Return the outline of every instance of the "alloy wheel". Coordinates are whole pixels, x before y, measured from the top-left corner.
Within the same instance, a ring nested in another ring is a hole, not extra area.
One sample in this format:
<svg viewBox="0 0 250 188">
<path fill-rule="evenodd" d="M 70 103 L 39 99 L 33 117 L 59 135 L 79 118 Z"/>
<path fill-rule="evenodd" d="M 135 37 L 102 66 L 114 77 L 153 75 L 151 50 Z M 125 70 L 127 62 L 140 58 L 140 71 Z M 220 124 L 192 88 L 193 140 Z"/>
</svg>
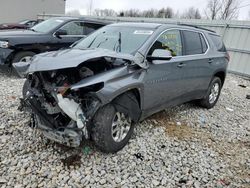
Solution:
<svg viewBox="0 0 250 188">
<path fill-rule="evenodd" d="M 216 101 L 219 95 L 220 88 L 219 83 L 214 83 L 211 89 L 209 96 L 209 103 L 212 104 Z"/>
<path fill-rule="evenodd" d="M 115 142 L 121 142 L 127 135 L 131 127 L 131 118 L 125 116 L 125 114 L 120 112 L 116 112 L 116 113 L 113 119 L 112 124 L 111 131 L 112 137 Z"/>
</svg>

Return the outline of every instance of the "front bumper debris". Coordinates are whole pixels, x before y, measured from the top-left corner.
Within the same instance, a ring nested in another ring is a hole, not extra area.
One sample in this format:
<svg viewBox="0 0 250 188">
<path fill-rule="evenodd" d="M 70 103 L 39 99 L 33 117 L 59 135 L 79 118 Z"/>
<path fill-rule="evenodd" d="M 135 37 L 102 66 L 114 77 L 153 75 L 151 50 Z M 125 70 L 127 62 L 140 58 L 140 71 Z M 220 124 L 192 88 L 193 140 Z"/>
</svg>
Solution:
<svg viewBox="0 0 250 188">
<path fill-rule="evenodd" d="M 73 130 L 67 129 L 65 129 L 60 131 L 56 131 L 44 130 L 42 131 L 44 136 L 49 139 L 61 144 L 71 147 L 79 147 L 82 140 L 82 136 L 75 131 Z"/>
<path fill-rule="evenodd" d="M 79 128 L 75 126 L 76 122 L 72 120 L 69 122 L 68 126 L 62 127 L 57 123 L 51 115 L 47 114 L 46 112 L 39 103 L 36 99 L 35 96 L 30 93 L 25 97 L 27 98 L 23 99 L 20 99 L 20 106 L 17 108 L 21 111 L 25 111 L 32 112 L 32 116 L 31 121 L 34 122 L 29 124 L 32 125 L 32 128 L 36 128 L 40 130 L 46 138 L 47 138 L 61 144 L 71 147 L 76 147 L 80 146 L 81 143 L 84 136 L 84 127 Z"/>
</svg>

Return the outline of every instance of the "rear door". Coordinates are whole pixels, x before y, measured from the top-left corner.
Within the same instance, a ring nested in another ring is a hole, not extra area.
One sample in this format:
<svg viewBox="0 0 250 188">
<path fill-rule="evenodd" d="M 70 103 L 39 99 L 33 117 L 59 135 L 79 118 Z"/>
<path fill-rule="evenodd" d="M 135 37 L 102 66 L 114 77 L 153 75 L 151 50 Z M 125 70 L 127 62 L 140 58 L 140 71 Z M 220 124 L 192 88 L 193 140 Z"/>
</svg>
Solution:
<svg viewBox="0 0 250 188">
<path fill-rule="evenodd" d="M 184 87 L 186 92 L 184 97 L 188 100 L 198 98 L 203 96 L 207 89 L 210 81 L 212 72 L 211 65 L 212 60 L 207 53 L 209 48 L 209 45 L 203 33 L 195 31 L 187 30 L 181 30 L 183 42 L 184 47 L 182 61 L 184 66 L 179 68 L 183 69 L 183 79 Z"/>
</svg>

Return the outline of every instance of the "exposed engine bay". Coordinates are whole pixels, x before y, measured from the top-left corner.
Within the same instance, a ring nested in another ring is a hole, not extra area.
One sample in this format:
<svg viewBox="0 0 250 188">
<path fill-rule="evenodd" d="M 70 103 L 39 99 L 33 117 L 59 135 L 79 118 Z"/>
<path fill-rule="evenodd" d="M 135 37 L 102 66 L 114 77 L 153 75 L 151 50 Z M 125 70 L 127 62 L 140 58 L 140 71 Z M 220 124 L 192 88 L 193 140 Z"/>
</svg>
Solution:
<svg viewBox="0 0 250 188">
<path fill-rule="evenodd" d="M 95 93 L 103 88 L 104 84 L 101 80 L 97 83 L 82 87 L 79 83 L 86 79 L 105 72 L 122 67 L 126 67 L 128 61 L 121 59 L 113 58 L 107 57 L 109 58 L 100 58 L 87 61 L 77 67 L 48 71 L 40 71 L 28 74 L 27 77 L 26 89 L 24 89 L 24 97 L 21 101 L 20 109 L 27 111 L 31 113 L 31 127 L 40 129 L 43 133 L 45 137 L 65 145 L 72 147 L 78 147 L 83 139 L 90 139 L 90 125 L 93 117 L 97 110 L 104 104 L 96 97 Z M 72 88 L 76 85 L 80 85 L 77 89 Z"/>
</svg>

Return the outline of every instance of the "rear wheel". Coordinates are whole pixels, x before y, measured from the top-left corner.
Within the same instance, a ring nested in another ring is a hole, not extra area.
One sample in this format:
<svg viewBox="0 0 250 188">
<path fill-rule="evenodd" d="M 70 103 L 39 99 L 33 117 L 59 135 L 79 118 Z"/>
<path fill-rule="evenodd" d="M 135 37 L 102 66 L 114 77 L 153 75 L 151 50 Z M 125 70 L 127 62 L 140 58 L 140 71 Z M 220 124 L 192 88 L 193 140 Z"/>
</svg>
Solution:
<svg viewBox="0 0 250 188">
<path fill-rule="evenodd" d="M 93 119 L 93 122 L 92 137 L 94 141 L 96 146 L 102 151 L 105 152 L 109 152 L 113 153 L 118 151 L 124 147 L 128 142 L 133 132 L 134 126 L 131 119 L 128 114 L 130 113 L 127 113 L 119 112 L 115 107 L 113 104 L 108 104 L 98 110 Z"/>
<path fill-rule="evenodd" d="M 220 95 L 222 84 L 220 78 L 216 77 L 214 77 L 208 89 L 207 95 L 201 100 L 200 99 L 200 104 L 201 106 L 209 109 L 214 107 L 218 100 Z"/>
</svg>

